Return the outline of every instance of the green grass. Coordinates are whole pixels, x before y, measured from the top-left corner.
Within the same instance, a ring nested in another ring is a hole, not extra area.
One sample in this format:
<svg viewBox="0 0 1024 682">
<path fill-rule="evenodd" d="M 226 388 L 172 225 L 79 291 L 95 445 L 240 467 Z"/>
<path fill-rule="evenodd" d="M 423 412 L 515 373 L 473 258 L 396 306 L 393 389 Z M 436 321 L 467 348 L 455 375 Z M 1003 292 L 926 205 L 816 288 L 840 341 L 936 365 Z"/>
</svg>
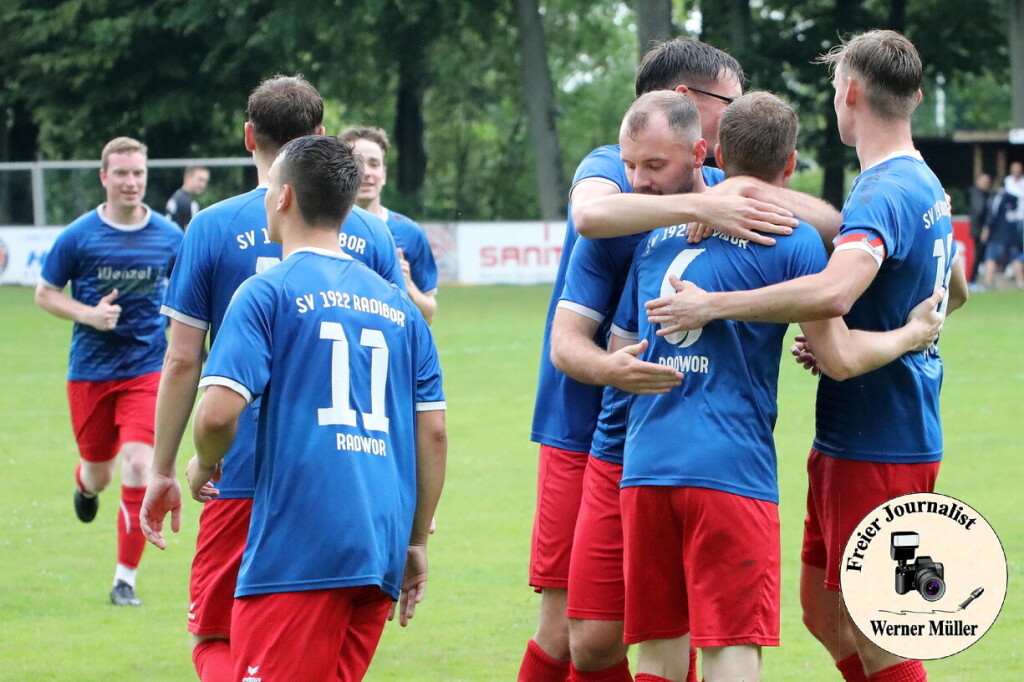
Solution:
<svg viewBox="0 0 1024 682">
<path fill-rule="evenodd" d="M 115 609 L 107 603 L 115 555 L 115 495 L 104 494 L 96 522 L 82 526 L 71 511 L 72 473 L 76 455 L 67 415 L 63 384 L 70 325 L 35 309 L 29 289 L 0 288 L 0 465 L 3 474 L 0 503 L 0 680 L 194 680 L 185 625 L 188 576 L 199 506 L 187 501 L 184 528 L 164 553 L 149 547 L 140 572 L 141 609 Z M 448 479 L 431 548 L 431 580 L 426 598 L 409 629 L 389 625 L 367 680 L 513 680 L 525 643 L 535 627 L 538 599 L 526 585 L 537 448 L 528 438 L 540 342 L 549 289 L 542 287 L 450 287 L 442 288 L 435 331 L 445 373 L 450 443 Z M 1000 535 L 1011 567 L 1007 604 L 993 629 L 971 650 L 928 665 L 932 680 L 1024 680 L 1019 641 L 1024 632 L 1024 599 L 1017 589 L 1024 562 L 1024 523 L 1021 512 L 1024 362 L 1024 293 L 1000 292 L 977 295 L 950 320 L 941 342 L 947 369 L 943 398 L 946 456 L 937 489 L 965 500 L 986 516 Z M 805 489 L 804 462 L 813 432 L 813 380 L 787 360 L 781 375 L 778 441 L 783 529 L 783 646 L 764 653 L 764 680 L 838 680 L 825 652 L 801 626 L 797 590 L 798 556 Z"/>
</svg>

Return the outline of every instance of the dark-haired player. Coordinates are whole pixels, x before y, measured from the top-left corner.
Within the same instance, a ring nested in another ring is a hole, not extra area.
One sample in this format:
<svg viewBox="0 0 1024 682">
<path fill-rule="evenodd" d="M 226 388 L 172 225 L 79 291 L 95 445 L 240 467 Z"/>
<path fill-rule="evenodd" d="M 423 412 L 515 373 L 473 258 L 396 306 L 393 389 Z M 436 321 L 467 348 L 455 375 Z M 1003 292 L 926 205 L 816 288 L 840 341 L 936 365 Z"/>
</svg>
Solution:
<svg viewBox="0 0 1024 682">
<path fill-rule="evenodd" d="M 194 499 L 207 502 L 218 493 L 209 483 L 234 438 L 239 417 L 254 399 L 261 398 L 256 466 L 256 492 L 233 612 L 232 654 L 236 679 L 257 676 L 265 682 L 292 680 L 361 680 L 369 665 L 393 600 L 401 594 L 400 619 L 405 626 L 426 589 L 428 528 L 443 484 L 446 447 L 443 394 L 437 355 L 426 323 L 408 296 L 338 248 L 337 226 L 350 208 L 361 179 L 361 167 L 348 144 L 334 137 L 308 136 L 287 143 L 270 169 L 265 204 L 271 238 L 282 245 L 283 263 L 247 280 L 238 290 L 226 314 L 200 384 L 207 390 L 197 409 L 194 436 L 197 452 L 186 471 Z"/>
<path fill-rule="evenodd" d="M 281 259 L 281 246 L 270 240 L 264 201 L 269 168 L 283 144 L 298 137 L 322 133 L 323 101 L 316 89 L 302 77 L 279 75 L 262 81 L 248 97 L 244 144 L 253 155 L 260 186 L 210 207 L 196 215 L 187 232 L 170 283 L 162 311 L 170 318 L 170 341 L 157 403 L 155 456 L 152 475 L 142 511 L 143 528 L 157 547 L 166 548 L 162 535 L 163 519 L 169 511 L 174 532 L 180 525 L 181 492 L 175 473 L 176 456 L 195 398 L 207 334 L 215 345 L 223 317 L 236 288 L 246 279 L 275 265 Z M 203 507 L 190 586 L 188 630 L 193 634 L 193 661 L 203 682 L 224 680 L 230 676 L 231 610 L 236 578 L 248 527 L 254 487 L 253 456 L 258 405 L 248 407 L 239 422 L 239 434 L 225 461 L 219 500 Z M 343 221 L 340 238 L 344 250 L 399 286 L 403 282 L 393 240 L 383 222 L 356 208 Z"/>
</svg>

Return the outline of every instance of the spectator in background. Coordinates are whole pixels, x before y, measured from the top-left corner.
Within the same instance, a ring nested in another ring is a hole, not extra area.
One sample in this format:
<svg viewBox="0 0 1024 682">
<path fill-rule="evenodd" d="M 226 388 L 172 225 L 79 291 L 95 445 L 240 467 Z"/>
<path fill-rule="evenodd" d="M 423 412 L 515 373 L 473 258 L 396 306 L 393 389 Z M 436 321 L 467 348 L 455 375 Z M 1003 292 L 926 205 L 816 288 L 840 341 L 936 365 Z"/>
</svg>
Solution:
<svg viewBox="0 0 1024 682">
<path fill-rule="evenodd" d="M 362 157 L 364 178 L 356 198 L 356 205 L 384 220 L 393 235 L 399 251 L 401 263 L 409 296 L 430 324 L 437 307 L 436 296 L 438 277 L 437 267 L 426 234 L 418 224 L 409 218 L 385 207 L 381 203 L 380 195 L 387 180 L 386 155 L 390 146 L 386 132 L 379 127 L 360 126 L 348 128 L 339 135 L 342 140 L 352 145 L 356 153 Z"/>
<path fill-rule="evenodd" d="M 199 205 L 194 198 L 204 192 L 211 174 L 207 168 L 199 166 L 187 166 L 184 172 L 183 184 L 168 200 L 166 206 L 166 217 L 179 225 L 185 231 L 190 221 L 199 210 Z"/>
<path fill-rule="evenodd" d="M 1007 189 L 1011 183 L 1012 175 L 1006 178 L 991 200 L 987 222 L 982 234 L 982 240 L 986 243 L 985 254 L 985 264 L 983 284 L 986 289 L 994 288 L 995 274 L 999 266 L 1003 267 L 1012 262 L 1013 273 L 1018 288 L 1024 288 L 1024 263 L 1018 257 L 1021 253 L 1022 240 L 1021 221 L 1015 217 L 1020 214 L 1021 200 Z M 1011 171 L 1015 165 L 1019 174 L 1021 164 L 1012 164 Z"/>
<path fill-rule="evenodd" d="M 984 230 L 988 217 L 991 194 L 991 176 L 985 173 L 980 173 L 976 178 L 973 186 L 968 189 L 968 200 L 970 223 L 970 233 L 974 243 L 974 260 L 972 271 L 969 275 L 969 281 L 973 283 L 977 278 L 984 253 L 985 241 L 983 237 Z"/>
</svg>

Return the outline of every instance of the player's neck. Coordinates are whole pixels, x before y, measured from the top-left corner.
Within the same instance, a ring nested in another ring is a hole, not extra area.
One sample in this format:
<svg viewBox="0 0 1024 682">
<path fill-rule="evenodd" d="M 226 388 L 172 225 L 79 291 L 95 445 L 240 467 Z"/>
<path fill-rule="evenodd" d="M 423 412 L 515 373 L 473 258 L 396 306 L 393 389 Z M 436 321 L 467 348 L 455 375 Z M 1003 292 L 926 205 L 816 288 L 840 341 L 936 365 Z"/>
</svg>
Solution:
<svg viewBox="0 0 1024 682">
<path fill-rule="evenodd" d="M 258 185 L 269 185 L 269 170 L 276 156 L 276 152 L 272 155 L 267 155 L 255 150 L 252 154 L 257 173 L 258 181 Z"/>
<path fill-rule="evenodd" d="M 295 225 L 281 230 L 282 255 L 285 259 L 297 249 L 312 248 L 337 253 L 342 253 L 338 238 L 338 232 L 311 228 L 304 225 Z"/>
<path fill-rule="evenodd" d="M 363 199 L 357 198 L 355 202 L 356 205 L 374 215 L 383 219 L 385 216 L 385 210 L 381 203 L 379 195 L 371 199 Z"/>
<path fill-rule="evenodd" d="M 140 223 L 144 218 L 146 214 L 146 209 L 144 205 L 130 206 L 119 206 L 115 207 L 112 202 L 108 201 L 103 205 L 103 213 L 105 217 L 109 222 L 120 225 L 134 225 Z"/>
<path fill-rule="evenodd" d="M 872 118 L 858 132 L 856 149 L 862 172 L 890 156 L 900 152 L 911 152 L 915 149 L 911 132 L 911 126 L 909 121 L 884 121 Z"/>
</svg>

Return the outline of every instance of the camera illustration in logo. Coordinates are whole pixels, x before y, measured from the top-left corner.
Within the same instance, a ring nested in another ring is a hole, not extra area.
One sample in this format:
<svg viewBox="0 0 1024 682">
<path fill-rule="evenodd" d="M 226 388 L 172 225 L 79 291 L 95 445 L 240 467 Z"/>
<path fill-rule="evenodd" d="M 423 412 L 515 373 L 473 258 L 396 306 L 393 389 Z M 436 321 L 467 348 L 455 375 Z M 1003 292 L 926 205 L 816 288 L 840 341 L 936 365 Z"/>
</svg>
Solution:
<svg viewBox="0 0 1024 682">
<path fill-rule="evenodd" d="M 898 531 L 891 534 L 890 557 L 899 563 L 895 570 L 895 590 L 897 594 L 903 595 L 915 589 L 926 601 L 936 601 L 942 598 L 946 590 L 943 565 L 932 560 L 930 556 L 923 555 L 914 560 L 915 553 L 920 544 L 919 534 L 915 532 Z"/>
</svg>

